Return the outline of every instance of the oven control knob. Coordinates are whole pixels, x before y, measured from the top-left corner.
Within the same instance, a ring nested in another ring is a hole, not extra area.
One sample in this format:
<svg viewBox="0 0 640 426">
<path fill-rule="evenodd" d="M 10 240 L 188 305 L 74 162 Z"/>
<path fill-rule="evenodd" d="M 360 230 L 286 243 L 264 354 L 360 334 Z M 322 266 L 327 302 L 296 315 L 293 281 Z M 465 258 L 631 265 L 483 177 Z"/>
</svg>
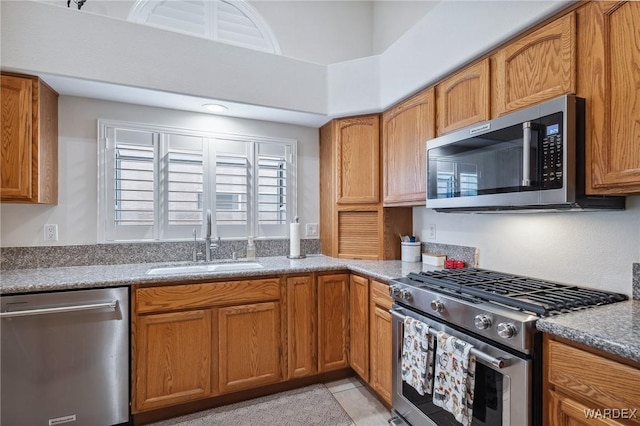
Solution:
<svg viewBox="0 0 640 426">
<path fill-rule="evenodd" d="M 474 319 L 474 324 L 476 328 L 481 330 L 488 329 L 492 324 L 491 318 L 487 315 L 480 314 L 482 315 L 476 315 Z"/>
<path fill-rule="evenodd" d="M 433 300 L 430 304 L 431 307 L 433 311 L 438 312 L 443 312 L 445 308 L 443 303 L 439 300 Z"/>
<path fill-rule="evenodd" d="M 514 324 L 510 323 L 500 323 L 497 327 L 497 332 L 500 337 L 507 339 L 514 337 L 517 333 L 517 330 Z"/>
<path fill-rule="evenodd" d="M 401 290 L 399 295 L 401 299 L 410 300 L 412 299 L 412 295 L 410 291 L 408 290 L 404 289 L 402 290 Z"/>
<path fill-rule="evenodd" d="M 395 297 L 399 295 L 400 294 L 400 290 L 398 286 L 396 285 L 391 285 L 389 288 L 389 292 L 390 296 Z"/>
</svg>

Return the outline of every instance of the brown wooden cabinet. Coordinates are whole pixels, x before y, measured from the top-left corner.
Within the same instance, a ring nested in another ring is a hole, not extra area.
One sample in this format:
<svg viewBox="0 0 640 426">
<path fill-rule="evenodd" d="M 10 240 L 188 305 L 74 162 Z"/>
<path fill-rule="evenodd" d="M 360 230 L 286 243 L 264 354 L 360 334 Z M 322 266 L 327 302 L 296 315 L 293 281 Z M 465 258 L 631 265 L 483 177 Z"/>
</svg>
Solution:
<svg viewBox="0 0 640 426">
<path fill-rule="evenodd" d="M 283 380 L 284 362 L 281 327 L 280 278 L 265 278 L 212 283 L 169 285 L 135 289 L 132 311 L 132 413 L 138 413 L 164 407 Z"/>
<path fill-rule="evenodd" d="M 288 277 L 286 281 L 287 301 L 287 320 L 288 374 L 289 378 L 302 377 L 315 374 L 317 370 L 317 309 L 316 284 L 314 278 L 310 275 L 296 277 Z"/>
<path fill-rule="evenodd" d="M 51 204 L 57 204 L 58 172 L 58 94 L 37 77 L 4 73 L 0 75 L 1 89 L 0 99 L 1 105 L 1 122 L 0 144 L 2 148 L 0 155 L 0 198 L 2 202 L 21 202 Z"/>
<path fill-rule="evenodd" d="M 494 117 L 562 95 L 576 92 L 576 19 L 573 11 L 542 27 L 504 46 L 494 56 L 495 67 L 492 71 L 492 95 L 494 103 Z"/>
<path fill-rule="evenodd" d="M 392 326 L 390 310 L 393 300 L 389 295 L 389 285 L 375 280 L 370 280 L 370 378 L 369 382 L 374 391 L 376 391 L 380 397 L 390 405 L 392 401 Z"/>
<path fill-rule="evenodd" d="M 337 192 L 337 204 L 352 204 L 375 203 L 379 202 L 379 185 L 380 175 L 379 161 L 380 157 L 379 150 L 379 114 L 337 120 L 333 122 L 336 148 Z"/>
<path fill-rule="evenodd" d="M 349 328 L 350 332 L 349 347 L 349 363 L 352 369 L 365 381 L 369 381 L 369 279 L 358 275 L 350 275 L 349 303 Z"/>
<path fill-rule="evenodd" d="M 490 118 L 490 62 L 488 57 L 481 61 L 469 66 L 440 82 L 436 86 L 436 108 L 437 136 Z"/>
<path fill-rule="evenodd" d="M 426 198 L 426 140 L 435 137 L 435 93 L 433 88 L 429 88 L 404 101 L 382 114 L 383 176 L 383 185 L 384 191 L 383 200 L 384 206 L 413 205 L 424 205 Z"/>
<path fill-rule="evenodd" d="M 640 364 L 629 360 L 613 360 L 614 356 L 590 349 L 579 345 L 558 340 L 544 335 L 544 358 L 547 407 L 547 424 L 551 426 L 564 425 L 640 425 L 640 415 L 631 416 L 632 410 L 640 410 Z M 607 411 L 615 408 L 617 412 Z"/>
<path fill-rule="evenodd" d="M 219 320 L 218 333 L 219 351 L 219 391 L 223 393 L 247 389 L 282 380 L 282 368 L 280 324 L 280 304 L 276 302 L 261 303 L 220 308 L 218 312 Z"/>
<path fill-rule="evenodd" d="M 142 411 L 208 397 L 212 394 L 211 371 L 212 349 L 212 325 L 210 309 L 183 311 L 149 315 L 140 317 L 136 323 L 135 343 L 136 375 L 134 384 L 135 400 L 135 410 Z"/>
<path fill-rule="evenodd" d="M 640 193 L 640 74 L 637 67 L 640 62 L 640 44 L 638 40 L 640 29 L 640 3 L 631 1 L 609 2 L 591 2 L 578 10 L 579 64 L 578 95 L 587 99 L 587 171 L 586 175 L 588 192 L 596 194 L 625 194 Z"/>
<path fill-rule="evenodd" d="M 333 120 L 320 128 L 320 236 L 322 253 L 332 257 L 370 259 L 400 259 L 400 246 L 397 235 L 411 233 L 412 213 L 411 208 L 385 209 L 380 201 L 379 138 L 379 114 Z"/>
<path fill-rule="evenodd" d="M 319 275 L 317 279 L 318 303 L 318 372 L 324 372 L 348 367 L 349 311 L 349 274 Z"/>
</svg>

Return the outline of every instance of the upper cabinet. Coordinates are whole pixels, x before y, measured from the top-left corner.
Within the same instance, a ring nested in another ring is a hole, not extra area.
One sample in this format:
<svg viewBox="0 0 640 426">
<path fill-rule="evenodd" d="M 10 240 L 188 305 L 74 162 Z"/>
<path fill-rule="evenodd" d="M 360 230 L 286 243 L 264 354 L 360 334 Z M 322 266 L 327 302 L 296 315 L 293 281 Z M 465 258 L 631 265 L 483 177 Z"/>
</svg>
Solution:
<svg viewBox="0 0 640 426">
<path fill-rule="evenodd" d="M 380 178 L 379 167 L 379 115 L 375 114 L 333 121 L 336 151 L 337 173 L 337 202 L 343 204 L 377 203 L 379 199 L 379 182 Z"/>
<path fill-rule="evenodd" d="M 379 183 L 380 177 L 379 126 L 380 116 L 376 114 L 332 120 L 320 129 L 320 229 L 321 253 L 334 257 L 379 260 L 400 258 L 400 245 L 397 237 L 399 233 L 405 235 L 411 233 L 412 219 L 412 212 L 410 207 L 390 209 L 383 208 L 379 195 L 380 189 Z"/>
<path fill-rule="evenodd" d="M 58 106 L 58 94 L 37 77 L 3 73 L 0 77 L 1 85 L 1 125 L 0 144 L 2 148 L 0 156 L 0 197 L 3 202 L 19 202 L 53 204 L 57 203 L 57 184 Z"/>
<path fill-rule="evenodd" d="M 576 92 L 576 14 L 572 12 L 506 45 L 495 53 L 495 72 L 492 77 L 494 81 L 492 90 L 494 94 L 494 117 L 562 95 Z"/>
<path fill-rule="evenodd" d="M 490 116 L 490 62 L 487 58 L 468 67 L 439 83 L 436 88 L 437 134 L 439 136 L 450 131 L 482 121 L 488 120 Z"/>
<path fill-rule="evenodd" d="M 640 70 L 640 2 L 626 1 L 622 2 L 592 2 L 578 11 L 579 48 L 580 52 L 578 95 L 587 99 L 587 147 L 586 176 L 588 192 L 596 194 L 622 194 L 640 193 Z"/>
<path fill-rule="evenodd" d="M 385 206 L 414 205 L 424 205 L 426 198 L 426 141 L 435 136 L 435 92 L 433 88 L 429 88 L 397 105 L 383 114 L 382 119 L 383 167 L 384 196 L 383 201 Z"/>
</svg>

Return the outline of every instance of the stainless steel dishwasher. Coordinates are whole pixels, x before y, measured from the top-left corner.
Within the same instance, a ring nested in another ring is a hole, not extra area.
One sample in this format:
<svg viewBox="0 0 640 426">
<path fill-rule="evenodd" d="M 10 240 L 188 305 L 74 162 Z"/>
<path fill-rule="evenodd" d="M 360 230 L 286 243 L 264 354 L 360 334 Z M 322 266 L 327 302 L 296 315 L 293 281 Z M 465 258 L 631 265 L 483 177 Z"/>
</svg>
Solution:
<svg viewBox="0 0 640 426">
<path fill-rule="evenodd" d="M 4 426 L 25 425 L 103 426 L 129 423 L 129 288 L 112 288 L 4 296 L 0 298 L 1 369 L 0 384 L 0 424 Z"/>
</svg>

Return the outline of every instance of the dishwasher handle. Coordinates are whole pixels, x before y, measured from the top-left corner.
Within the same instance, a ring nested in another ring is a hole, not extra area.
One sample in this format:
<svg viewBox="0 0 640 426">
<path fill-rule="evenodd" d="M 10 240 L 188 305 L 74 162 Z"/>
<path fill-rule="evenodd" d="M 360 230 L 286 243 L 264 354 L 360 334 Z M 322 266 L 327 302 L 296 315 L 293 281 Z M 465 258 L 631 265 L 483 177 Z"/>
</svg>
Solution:
<svg viewBox="0 0 640 426">
<path fill-rule="evenodd" d="M 20 311 L 8 312 L 0 312 L 0 319 L 9 318 L 28 316 L 73 312 L 95 310 L 107 308 L 116 309 L 118 305 L 118 300 L 113 300 L 109 302 L 89 304 L 64 306 L 63 307 L 47 308 Z"/>
</svg>

